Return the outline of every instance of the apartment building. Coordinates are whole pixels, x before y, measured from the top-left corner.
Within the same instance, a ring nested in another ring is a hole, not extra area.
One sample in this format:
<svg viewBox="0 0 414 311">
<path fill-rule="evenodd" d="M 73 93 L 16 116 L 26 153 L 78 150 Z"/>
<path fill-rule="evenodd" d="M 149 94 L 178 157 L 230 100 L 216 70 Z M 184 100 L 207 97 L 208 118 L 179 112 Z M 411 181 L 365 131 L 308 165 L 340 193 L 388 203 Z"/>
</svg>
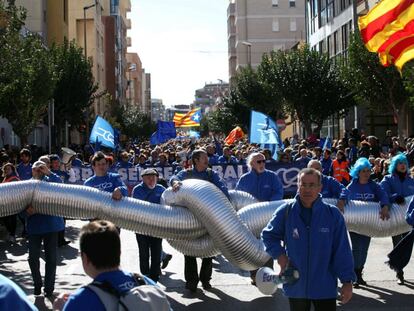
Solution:
<svg viewBox="0 0 414 311">
<path fill-rule="evenodd" d="M 195 99 L 192 105 L 192 108 L 201 108 L 203 114 L 214 110 L 218 105 L 222 103 L 222 98 L 227 95 L 228 95 L 229 91 L 229 84 L 221 80 L 220 79 L 220 83 L 206 83 L 203 88 L 197 89 L 195 92 Z"/>
<path fill-rule="evenodd" d="M 144 110 L 143 107 L 142 84 L 142 64 L 138 54 L 136 53 L 127 53 L 126 57 L 128 69 L 128 87 L 126 95 L 127 102 L 131 105 L 136 106 L 142 111 Z"/>
<path fill-rule="evenodd" d="M 142 76 L 142 80 L 141 78 L 142 83 L 141 86 L 142 86 L 141 90 L 142 98 L 142 112 L 146 114 L 151 115 L 151 75 L 150 73 L 146 73 L 144 67 L 141 72 Z"/>
<path fill-rule="evenodd" d="M 151 119 L 153 122 L 157 122 L 158 120 L 162 120 L 162 121 L 166 120 L 166 116 L 165 107 L 163 103 L 162 99 L 158 99 L 152 98 L 151 101 Z"/>
<path fill-rule="evenodd" d="M 291 0 L 230 0 L 227 12 L 228 30 L 229 76 L 231 80 L 240 66 L 245 66 L 250 65 L 254 68 L 260 64 L 263 54 L 268 53 L 273 50 L 288 50 L 295 46 L 297 43 L 306 39 L 305 28 L 305 9 L 303 1 Z"/>
</svg>

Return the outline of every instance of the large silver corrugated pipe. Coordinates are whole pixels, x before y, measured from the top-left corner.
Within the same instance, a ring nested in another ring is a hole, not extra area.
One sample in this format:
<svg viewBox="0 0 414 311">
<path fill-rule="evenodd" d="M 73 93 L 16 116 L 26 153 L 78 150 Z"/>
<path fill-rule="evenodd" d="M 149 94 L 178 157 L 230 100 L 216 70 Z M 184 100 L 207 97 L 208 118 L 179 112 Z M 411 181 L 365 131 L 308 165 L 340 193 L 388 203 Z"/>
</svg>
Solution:
<svg viewBox="0 0 414 311">
<path fill-rule="evenodd" d="M 258 202 L 258 200 L 250 194 L 246 192 L 237 190 L 231 190 L 227 191 L 229 192 L 230 201 L 235 209 L 237 211 L 248 205 L 253 204 Z"/>
<path fill-rule="evenodd" d="M 246 225 L 241 222 L 240 218 L 223 192 L 213 184 L 209 182 L 201 180 L 184 180 L 179 191 L 174 192 L 171 188 L 167 189 L 163 194 L 164 200 L 169 204 L 185 206 L 201 221 L 213 240 L 214 244 L 231 263 L 245 270 L 252 270 L 259 266 L 262 266 L 270 257 L 264 250 L 263 244 L 249 231 Z"/>
<path fill-rule="evenodd" d="M 232 200 L 238 207 L 234 207 L 219 189 L 209 182 L 197 180 L 186 180 L 179 191 L 175 193 L 169 188 L 164 194 L 164 200 L 169 204 L 179 205 L 184 207 L 154 204 L 134 199 L 127 198 L 117 201 L 111 200 L 111 194 L 83 186 L 48 183 L 33 180 L 21 182 L 0 184 L 0 216 L 15 214 L 25 209 L 31 203 L 39 213 L 79 218 L 98 218 L 110 220 L 120 227 L 144 234 L 168 239 L 172 245 L 185 254 L 201 257 L 211 257 L 221 252 L 235 265 L 243 269 L 251 270 L 262 265 L 269 257 L 263 250 L 262 244 L 257 238 L 277 208 L 289 201 L 285 200 L 250 204 L 242 207 L 253 200 L 247 195 L 235 192 L 231 194 Z M 371 202 L 350 201 L 345 208 L 345 218 L 349 230 L 366 235 L 380 237 L 389 236 L 408 231 L 410 227 L 405 223 L 405 213 L 407 206 L 394 204 L 390 211 L 391 219 L 385 222 L 379 219 L 379 204 Z M 336 200 L 328 199 L 326 203 L 335 204 Z M 410 201 L 411 197 L 407 197 L 406 202 Z"/>
</svg>

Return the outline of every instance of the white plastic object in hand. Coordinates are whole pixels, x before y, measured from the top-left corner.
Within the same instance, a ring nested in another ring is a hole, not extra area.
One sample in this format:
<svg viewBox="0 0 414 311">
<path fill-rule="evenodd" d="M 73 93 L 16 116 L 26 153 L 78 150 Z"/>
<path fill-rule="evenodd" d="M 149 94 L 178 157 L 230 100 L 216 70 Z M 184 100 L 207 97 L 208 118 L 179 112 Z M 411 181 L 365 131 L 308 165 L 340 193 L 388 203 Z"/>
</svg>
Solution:
<svg viewBox="0 0 414 311">
<path fill-rule="evenodd" d="M 272 270 L 271 268 L 267 267 L 262 267 L 257 271 L 256 276 L 256 284 L 260 292 L 266 295 L 270 295 L 274 294 L 277 290 L 279 284 L 290 283 L 290 284 L 296 282 L 299 278 L 299 272 L 293 268 L 289 268 L 281 275 L 279 275 Z"/>
</svg>

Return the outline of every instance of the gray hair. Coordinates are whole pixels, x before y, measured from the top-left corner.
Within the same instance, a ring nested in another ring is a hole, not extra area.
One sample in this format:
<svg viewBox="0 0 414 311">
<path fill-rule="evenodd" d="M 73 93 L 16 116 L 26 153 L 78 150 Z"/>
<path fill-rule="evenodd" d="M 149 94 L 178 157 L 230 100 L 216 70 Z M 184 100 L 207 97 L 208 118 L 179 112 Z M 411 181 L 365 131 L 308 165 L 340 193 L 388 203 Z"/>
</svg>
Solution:
<svg viewBox="0 0 414 311">
<path fill-rule="evenodd" d="M 251 165 L 253 161 L 254 157 L 258 156 L 260 155 L 264 157 L 265 156 L 261 153 L 259 152 L 255 152 L 251 154 L 247 157 L 246 164 L 247 166 L 249 171 L 251 171 L 252 167 L 252 165 Z"/>
<path fill-rule="evenodd" d="M 40 157 L 39 158 L 38 160 L 42 162 L 43 162 L 48 165 L 50 164 L 50 160 L 48 156 L 49 155 L 44 155 Z"/>
<path fill-rule="evenodd" d="M 307 168 L 312 168 L 312 165 L 317 164 L 318 164 L 321 169 L 322 169 L 322 165 L 320 161 L 318 160 L 312 159 L 314 160 L 310 160 L 307 165 Z"/>
</svg>

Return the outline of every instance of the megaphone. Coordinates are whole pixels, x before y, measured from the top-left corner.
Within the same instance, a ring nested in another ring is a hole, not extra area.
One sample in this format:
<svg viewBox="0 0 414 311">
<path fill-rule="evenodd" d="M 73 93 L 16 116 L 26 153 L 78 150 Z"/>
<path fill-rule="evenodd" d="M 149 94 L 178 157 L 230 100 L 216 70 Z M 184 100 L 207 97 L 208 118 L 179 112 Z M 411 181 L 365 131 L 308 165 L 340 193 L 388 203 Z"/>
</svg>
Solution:
<svg viewBox="0 0 414 311">
<path fill-rule="evenodd" d="M 63 147 L 61 149 L 62 154 L 61 159 L 61 168 L 59 168 L 63 171 L 69 171 L 71 167 L 71 164 L 73 160 L 76 156 L 76 152 L 69 148 Z"/>
<path fill-rule="evenodd" d="M 256 284 L 260 292 L 266 295 L 270 295 L 274 294 L 277 290 L 279 284 L 286 284 L 284 283 L 292 284 L 299 279 L 299 271 L 293 268 L 294 267 L 289 267 L 285 270 L 283 274 L 279 275 L 274 272 L 271 268 L 267 267 L 262 267 L 257 271 L 256 276 Z"/>
</svg>

